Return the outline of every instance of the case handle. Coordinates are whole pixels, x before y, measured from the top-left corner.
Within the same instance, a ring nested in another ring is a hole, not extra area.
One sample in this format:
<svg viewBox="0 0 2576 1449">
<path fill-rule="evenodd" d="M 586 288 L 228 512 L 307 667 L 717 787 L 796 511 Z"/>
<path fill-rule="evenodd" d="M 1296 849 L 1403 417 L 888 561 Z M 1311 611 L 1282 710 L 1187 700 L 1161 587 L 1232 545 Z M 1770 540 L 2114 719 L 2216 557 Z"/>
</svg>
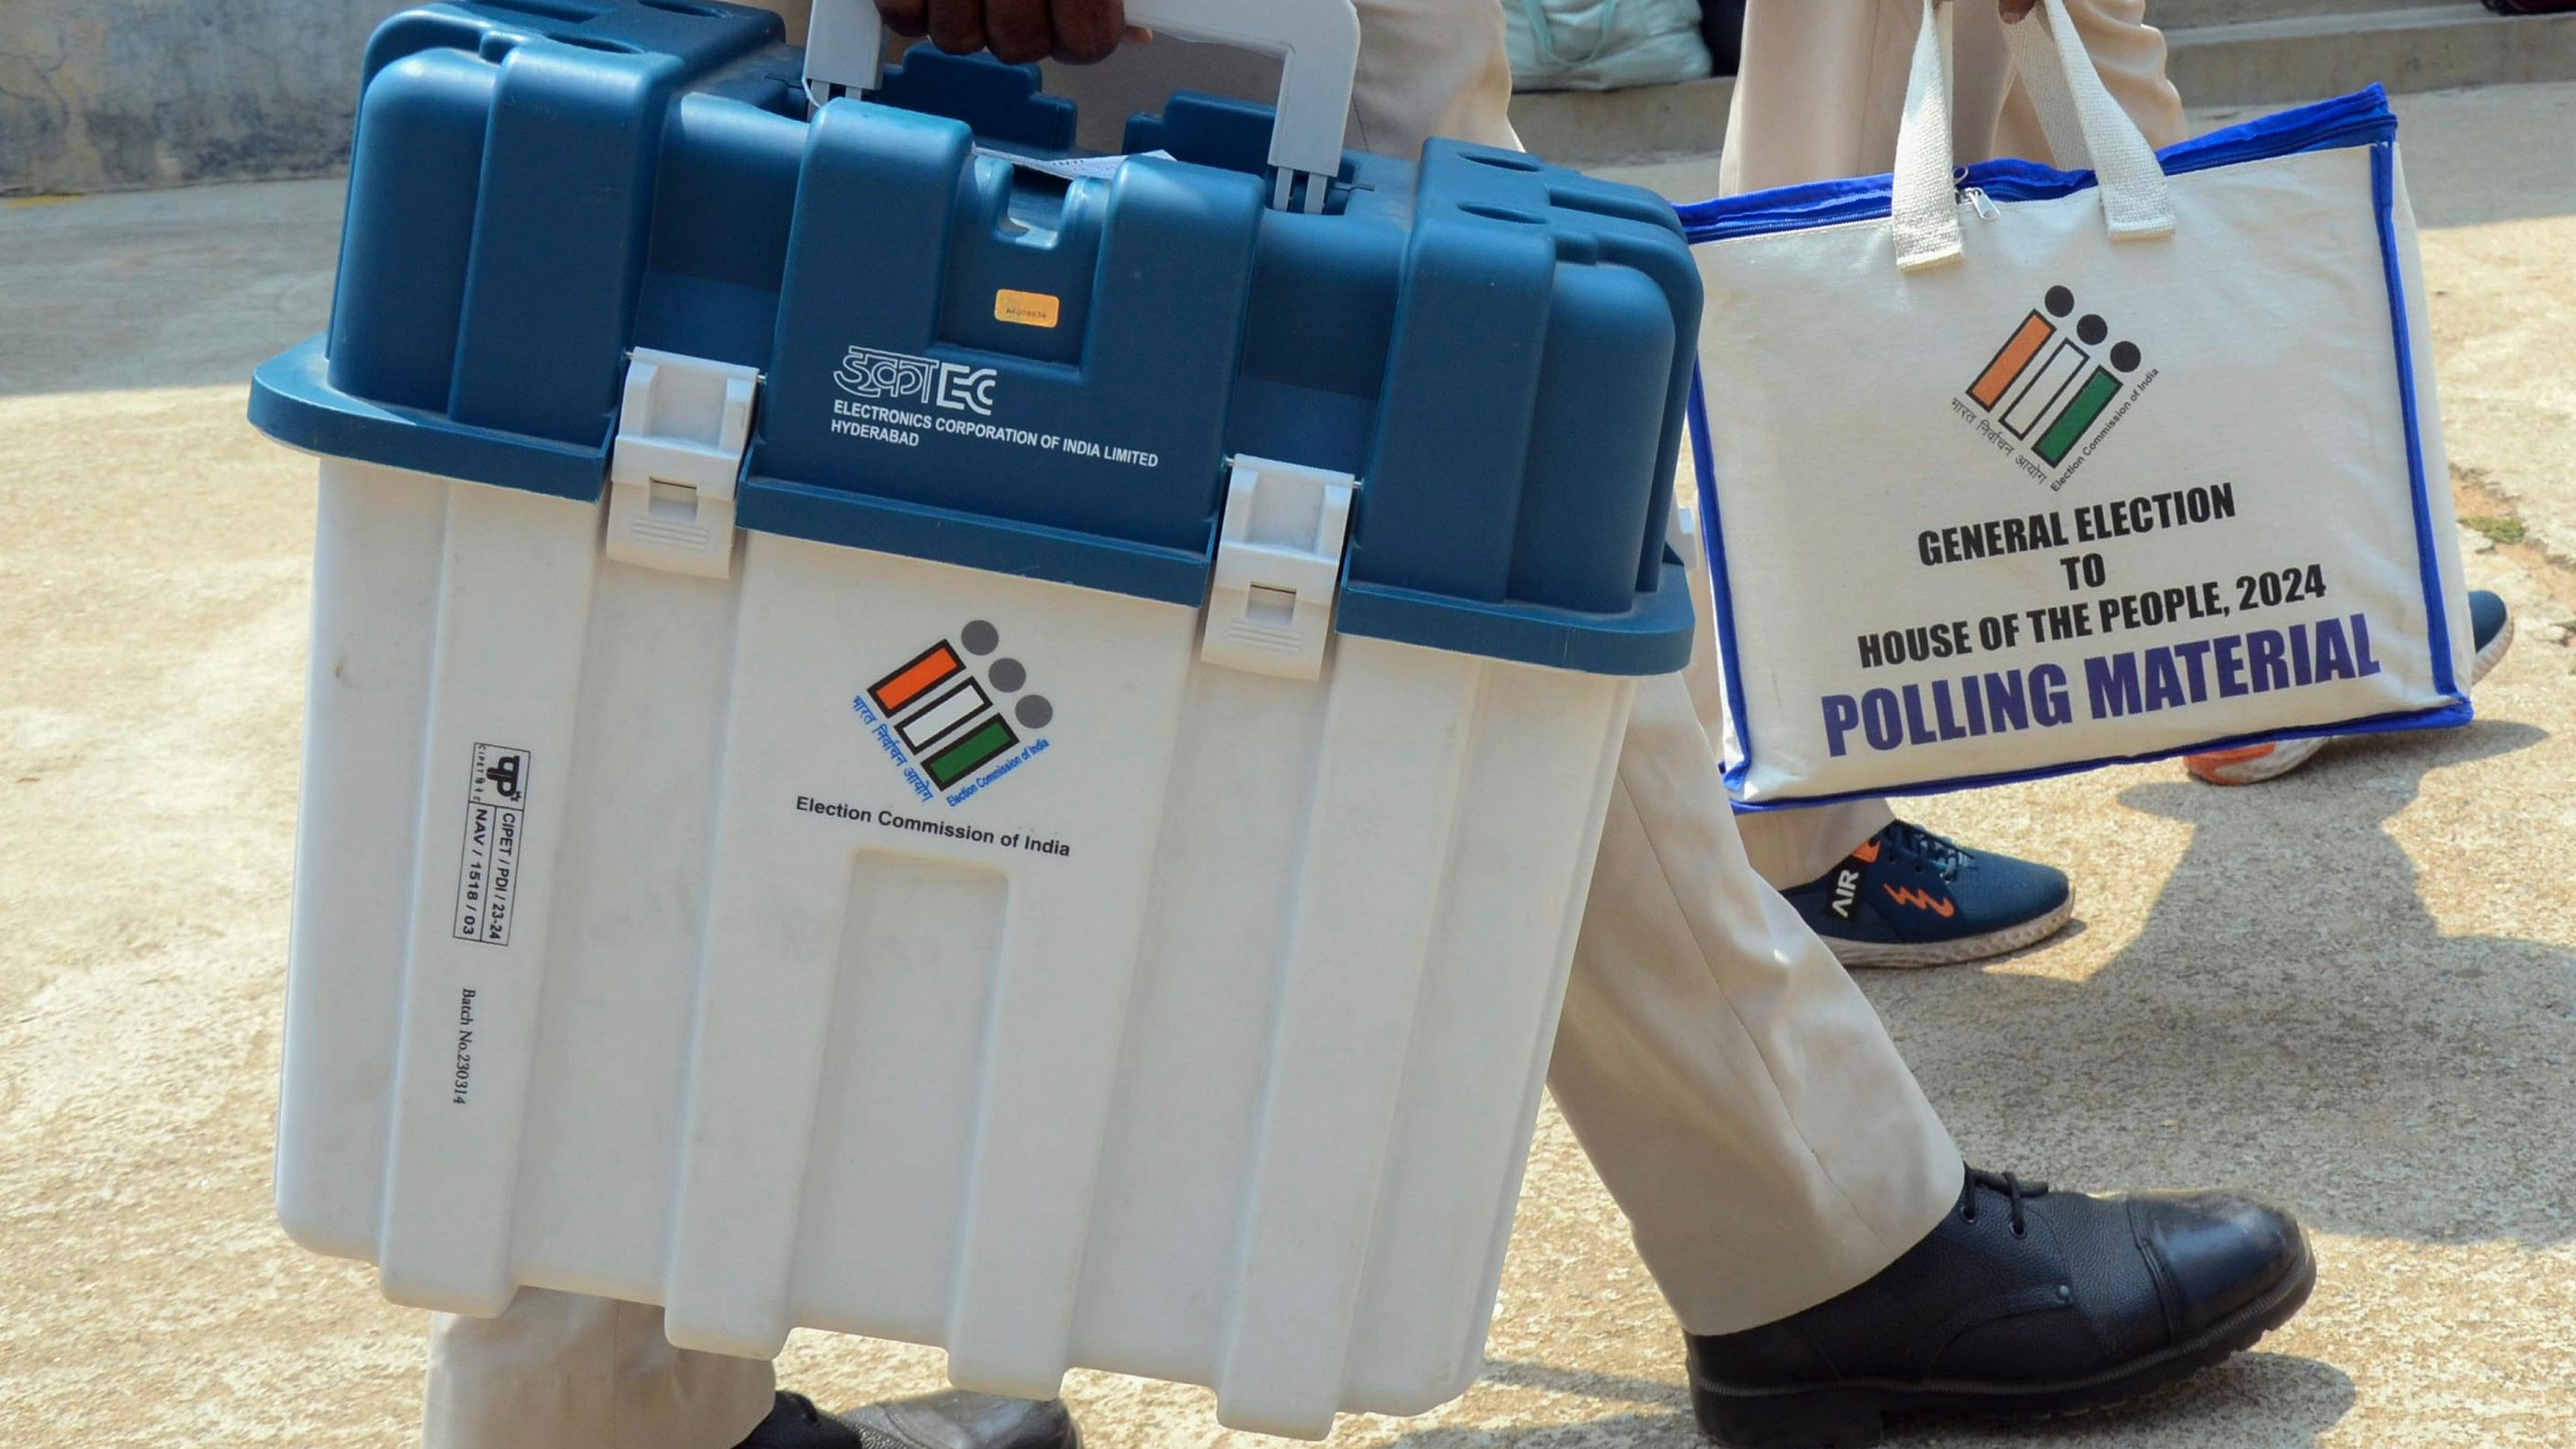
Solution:
<svg viewBox="0 0 2576 1449">
<path fill-rule="evenodd" d="M 1272 205 L 1285 210 L 1298 172 L 1310 176 L 1305 209 L 1321 210 L 1328 179 L 1338 175 L 1360 41 L 1359 21 L 1352 0 L 1126 0 L 1127 21 L 1185 39 L 1213 42 L 1279 56 L 1283 63 L 1269 158 L 1275 170 Z M 885 32 L 871 0 L 814 0 L 805 59 L 804 80 L 810 103 L 817 108 L 838 95 L 873 89 L 881 77 Z"/>
</svg>

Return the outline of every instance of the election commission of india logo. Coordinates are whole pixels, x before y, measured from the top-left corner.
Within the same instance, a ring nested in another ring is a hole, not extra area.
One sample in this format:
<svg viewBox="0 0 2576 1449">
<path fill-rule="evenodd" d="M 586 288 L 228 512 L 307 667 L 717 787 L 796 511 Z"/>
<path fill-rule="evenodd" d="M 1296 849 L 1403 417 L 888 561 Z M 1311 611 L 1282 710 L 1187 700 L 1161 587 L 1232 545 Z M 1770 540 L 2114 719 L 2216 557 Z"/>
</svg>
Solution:
<svg viewBox="0 0 2576 1449">
<path fill-rule="evenodd" d="M 2071 288 L 2057 284 L 2014 326 L 1964 392 L 1964 398 L 2036 465 L 2024 468 L 2042 476 L 2064 468 L 2090 435 L 2105 435 L 2126 409 L 2111 407 L 2133 383 L 2143 386 L 2154 374 L 2138 377 L 2144 358 L 2135 341 L 2111 339 L 2112 326 L 2096 312 L 2076 316 L 2079 301 Z"/>
<path fill-rule="evenodd" d="M 1029 670 L 1021 660 L 1001 652 L 1002 638 L 994 623 L 975 619 L 894 667 L 853 700 L 853 707 L 920 800 L 943 799 L 952 806 L 989 787 L 1050 747 L 1044 732 L 1054 719 L 1054 703 L 1045 695 L 1032 691 Z"/>
</svg>

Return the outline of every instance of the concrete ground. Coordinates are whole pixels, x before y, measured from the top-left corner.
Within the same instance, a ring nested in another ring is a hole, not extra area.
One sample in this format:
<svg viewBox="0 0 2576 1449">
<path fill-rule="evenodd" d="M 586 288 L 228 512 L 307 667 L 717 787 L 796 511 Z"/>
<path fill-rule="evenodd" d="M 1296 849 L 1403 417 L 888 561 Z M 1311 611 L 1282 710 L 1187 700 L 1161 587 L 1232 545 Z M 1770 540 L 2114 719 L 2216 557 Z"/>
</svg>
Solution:
<svg viewBox="0 0 2576 1449">
<path fill-rule="evenodd" d="M 2303 774 L 2255 791 L 2208 790 L 2167 764 L 1923 802 L 1914 813 L 1974 841 L 2063 863 L 2079 881 L 2079 924 L 2046 947 L 1990 967 L 1871 977 L 1870 992 L 1974 1161 L 2090 1187 L 2242 1184 L 2297 1208 L 2315 1231 L 2323 1278 L 2308 1312 L 2254 1353 L 2132 1409 L 2033 1430 L 1920 1429 L 1901 1444 L 2346 1446 L 2576 1444 L 2576 873 L 2576 655 L 2556 642 L 2576 593 L 2546 553 L 2576 550 L 2575 86 L 2424 96 L 2404 103 L 2454 453 L 2506 544 L 2471 556 L 2470 579 L 2511 599 L 2527 631 L 2462 731 L 2338 746 Z M 270 1216 L 268 1170 L 295 790 L 311 507 L 310 463 L 259 440 L 240 419 L 249 366 L 323 324 L 339 191 L 325 181 L 132 195 L 0 211 L 0 900 L 0 1444 L 401 1445 L 417 1424 L 423 1316 L 382 1303 L 366 1270 L 290 1247 Z M 1419 1421 L 1346 1420 L 1338 1444 L 1436 1449 L 1612 1449 L 1692 1445 L 1674 1332 L 1613 1208 L 1553 1113 L 1542 1122 L 1484 1379 L 1465 1399 Z M 1083 1374 L 1068 1387 L 1103 1448 L 1224 1444 L 1200 1391 Z M 935 1352 L 801 1333 L 787 1352 L 785 1378 L 831 1404 L 938 1383 Z"/>
</svg>

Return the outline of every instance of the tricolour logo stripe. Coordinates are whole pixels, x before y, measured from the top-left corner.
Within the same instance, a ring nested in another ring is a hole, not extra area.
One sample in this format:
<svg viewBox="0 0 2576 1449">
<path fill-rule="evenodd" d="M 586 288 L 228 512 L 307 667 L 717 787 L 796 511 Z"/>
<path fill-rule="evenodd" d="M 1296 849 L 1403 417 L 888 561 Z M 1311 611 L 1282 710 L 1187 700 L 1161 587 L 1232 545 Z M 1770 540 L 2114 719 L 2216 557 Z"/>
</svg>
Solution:
<svg viewBox="0 0 2576 1449">
<path fill-rule="evenodd" d="M 2080 390 L 2032 450 L 2052 466 L 2061 464 L 2075 444 L 2120 390 L 2122 384 L 2108 369 L 2096 368 Z"/>
<path fill-rule="evenodd" d="M 2047 341 L 2055 335 L 2056 329 L 2040 312 L 2034 310 L 2006 342 L 1970 389 L 1970 396 L 1988 411 L 1992 411 Z"/>
<path fill-rule="evenodd" d="M 962 664 L 951 647 L 944 640 L 902 666 L 869 689 L 870 698 L 881 713 L 892 716 L 962 669 Z"/>
<path fill-rule="evenodd" d="M 2155 380 L 2156 372 L 2139 373 L 2145 361 L 2135 341 L 2113 337 L 2110 321 L 2098 313 L 2079 312 L 2076 294 L 2066 285 L 2048 286 L 2039 308 L 2026 311 L 1953 407 L 1989 440 L 2012 452 L 2016 441 L 2022 466 L 2044 480 L 2051 469 L 2060 473 L 2049 486 L 2058 488 L 2081 462 L 2074 454 L 2094 427 L 2115 428 L 2127 408 L 2110 409 L 2125 392 L 2134 397 Z"/>
<path fill-rule="evenodd" d="M 1017 657 L 1000 654 L 1001 632 L 991 620 L 974 619 L 885 676 L 852 703 L 920 800 L 930 801 L 946 791 L 949 806 L 960 804 L 1049 747 L 1048 728 L 1056 720 L 1054 704 L 1046 695 L 1025 691 L 1031 681 L 1028 667 Z"/>
<path fill-rule="evenodd" d="M 921 764 L 940 789 L 948 788 L 1017 743 L 1017 736 L 999 715 L 995 714 L 962 738 L 922 760 Z"/>
<path fill-rule="evenodd" d="M 967 723 L 990 707 L 989 697 L 970 675 L 955 687 L 916 711 L 897 726 L 907 748 L 917 754 L 927 746 Z"/>
<path fill-rule="evenodd" d="M 2031 371 L 2030 380 L 2004 413 L 2002 425 L 2017 438 L 2027 438 L 2081 375 L 2089 355 L 2071 341 L 2061 341 L 2041 366 Z"/>
</svg>

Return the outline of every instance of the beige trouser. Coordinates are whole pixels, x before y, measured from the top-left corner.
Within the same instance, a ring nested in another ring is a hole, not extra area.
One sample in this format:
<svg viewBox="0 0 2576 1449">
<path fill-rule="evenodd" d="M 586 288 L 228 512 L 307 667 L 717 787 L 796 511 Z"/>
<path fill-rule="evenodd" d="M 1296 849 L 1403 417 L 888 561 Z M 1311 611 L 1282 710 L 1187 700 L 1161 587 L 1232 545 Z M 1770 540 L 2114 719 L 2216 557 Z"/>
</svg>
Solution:
<svg viewBox="0 0 2576 1449">
<path fill-rule="evenodd" d="M 1921 0 L 1748 0 L 1741 70 L 1720 169 L 1720 192 L 1727 194 L 1890 170 Z M 1959 164 L 2002 156 L 2051 159 L 2036 112 L 2012 75 L 1996 8 L 1980 0 L 1958 0 L 1955 143 Z M 2161 34 L 2144 23 L 2145 0 L 2070 0 L 2070 10 L 2108 89 L 2155 147 L 2174 144 L 2187 136 L 2180 99 L 2165 74 L 2166 48 Z M 1894 817 L 1885 801 L 1869 800 L 1743 816 L 1739 823 L 1753 868 L 1782 891 L 1818 878 Z M 1714 685 L 1695 692 L 1712 737 L 1722 727 Z"/>
<path fill-rule="evenodd" d="M 1872 1011 L 1825 948 L 1755 872 L 1721 786 L 1711 745 L 1717 702 L 1705 617 L 1692 670 L 1641 685 L 1620 763 L 1549 1078 L 1553 1095 L 1631 1223 L 1639 1250 L 1687 1331 L 1717 1334 L 1809 1307 L 1867 1279 L 1931 1229 L 1961 1190 L 1959 1155 Z M 658 1310 L 530 1289 L 492 1321 L 438 1316 L 433 1324 L 425 1441 L 431 1449 L 728 1449 L 767 1412 L 773 1381 L 769 1363 L 675 1350 L 663 1338 Z M 1903 0 L 1753 0 L 1726 176 L 1745 186 L 1886 169 L 1915 12 Z M 1500 13 L 1491 0 L 1361 0 L 1364 41 L 1352 136 L 1372 149 L 1407 155 L 1430 133 L 1511 146 Z M 2137 0 L 2076 0 L 2105 79 L 2159 143 L 2179 135 L 2179 113 L 2161 79 L 2162 40 L 2137 25 Z M 1977 0 L 1960 25 L 1961 155 L 1982 156 L 1990 143 L 2045 156 L 2026 106 L 2004 95 L 2001 37 Z M 1747 818 L 1771 848 L 1761 863 L 1783 885 L 1813 878 L 1885 821 L 1884 806 Z"/>
</svg>

